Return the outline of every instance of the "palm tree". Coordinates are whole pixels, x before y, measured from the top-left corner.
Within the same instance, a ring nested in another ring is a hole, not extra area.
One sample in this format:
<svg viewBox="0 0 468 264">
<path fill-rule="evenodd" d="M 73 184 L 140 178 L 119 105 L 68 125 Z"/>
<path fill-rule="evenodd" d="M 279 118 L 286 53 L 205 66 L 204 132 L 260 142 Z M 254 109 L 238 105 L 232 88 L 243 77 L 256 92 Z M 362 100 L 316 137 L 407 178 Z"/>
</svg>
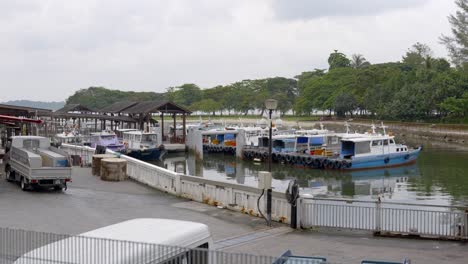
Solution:
<svg viewBox="0 0 468 264">
<path fill-rule="evenodd" d="M 359 54 L 353 54 L 351 60 L 351 66 L 356 69 L 359 69 L 367 67 L 371 65 L 364 57 L 363 55 Z"/>
</svg>

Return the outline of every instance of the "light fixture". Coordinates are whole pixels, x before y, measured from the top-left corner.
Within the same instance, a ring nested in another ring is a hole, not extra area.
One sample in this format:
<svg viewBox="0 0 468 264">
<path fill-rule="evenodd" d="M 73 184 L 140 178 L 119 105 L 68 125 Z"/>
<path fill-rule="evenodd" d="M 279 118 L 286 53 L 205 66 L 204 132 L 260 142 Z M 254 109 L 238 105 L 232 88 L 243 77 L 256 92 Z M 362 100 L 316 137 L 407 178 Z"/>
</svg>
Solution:
<svg viewBox="0 0 468 264">
<path fill-rule="evenodd" d="M 266 100 L 265 101 L 265 105 L 266 109 L 271 110 L 275 110 L 277 107 L 278 101 L 274 99 L 268 99 Z"/>
</svg>

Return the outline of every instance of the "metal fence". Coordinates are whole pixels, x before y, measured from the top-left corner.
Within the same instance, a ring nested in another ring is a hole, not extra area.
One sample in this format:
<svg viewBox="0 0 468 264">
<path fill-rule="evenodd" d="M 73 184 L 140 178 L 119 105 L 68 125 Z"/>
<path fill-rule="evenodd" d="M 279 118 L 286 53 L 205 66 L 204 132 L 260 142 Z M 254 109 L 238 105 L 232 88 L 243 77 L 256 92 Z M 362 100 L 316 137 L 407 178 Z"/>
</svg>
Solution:
<svg viewBox="0 0 468 264">
<path fill-rule="evenodd" d="M 160 245 L 127 241 L 78 236 L 63 235 L 21 230 L 0 228 L 0 264 L 76 264 L 114 264 L 118 263 L 133 264 L 151 263 L 178 264 L 281 264 L 286 262 L 296 264 L 328 263 L 325 258 L 307 259 L 289 259 L 282 257 L 259 256 L 241 253 L 232 253 L 210 250 L 205 245 L 195 248 L 185 248 L 173 246 Z"/>
<path fill-rule="evenodd" d="M 416 235 L 424 237 L 448 239 L 468 239 L 468 209 L 450 206 L 444 206 L 402 203 L 393 203 L 373 201 L 366 201 L 338 199 L 301 198 L 299 202 L 300 214 L 300 223 L 303 228 L 321 227 L 340 228 L 373 231 L 381 234 L 398 235 Z"/>
</svg>

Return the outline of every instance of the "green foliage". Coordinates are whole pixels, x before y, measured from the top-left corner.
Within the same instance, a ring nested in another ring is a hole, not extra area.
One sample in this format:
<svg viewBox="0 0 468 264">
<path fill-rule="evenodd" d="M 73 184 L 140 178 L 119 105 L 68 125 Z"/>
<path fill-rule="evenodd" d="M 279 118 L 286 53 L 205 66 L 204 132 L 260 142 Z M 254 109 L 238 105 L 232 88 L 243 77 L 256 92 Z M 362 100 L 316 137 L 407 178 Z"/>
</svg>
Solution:
<svg viewBox="0 0 468 264">
<path fill-rule="evenodd" d="M 162 94 L 151 92 L 143 92 L 123 91 L 107 89 L 103 87 L 90 87 L 86 89 L 81 89 L 76 92 L 66 100 L 66 104 L 81 104 L 85 106 L 89 107 L 93 109 L 101 109 L 116 102 L 127 101 L 133 101 L 137 102 L 142 101 L 148 101 L 153 100 L 157 101 L 164 100 L 165 98 L 164 94 Z"/>
<path fill-rule="evenodd" d="M 338 52 L 338 50 L 335 50 L 334 53 L 331 53 L 328 59 L 329 66 L 329 70 L 332 70 L 338 68 L 346 67 L 350 67 L 351 65 L 351 61 L 342 53 Z"/>
<path fill-rule="evenodd" d="M 441 36 L 441 42 L 446 45 L 453 63 L 459 67 L 463 67 L 468 68 L 468 4 L 468 0 L 456 0 L 455 2 L 459 9 L 455 15 L 450 15 L 449 19 L 452 29 L 452 36 Z"/>
<path fill-rule="evenodd" d="M 406 53 L 401 63 L 390 63 L 362 66 L 363 56 L 359 55 L 353 56 L 352 67 L 335 67 L 326 73 L 322 71 L 306 72 L 298 76 L 298 88 L 299 94 L 294 107 L 297 113 L 309 114 L 317 110 L 333 112 L 340 117 L 348 114 L 359 113 L 379 118 L 398 120 L 418 120 L 438 118 L 466 117 L 464 93 L 468 90 L 468 75 L 465 69 L 459 68 L 451 68 L 449 62 L 442 58 L 432 58 L 430 49 L 426 44 L 416 43 Z M 342 54 L 335 52 L 330 57 L 346 58 Z"/>
<path fill-rule="evenodd" d="M 2 102 L 2 104 L 12 105 L 19 106 L 29 107 L 47 109 L 54 110 L 54 111 L 59 109 L 63 107 L 65 104 L 65 102 L 43 102 L 39 101 L 21 100 L 16 100 L 12 101 Z"/>
</svg>

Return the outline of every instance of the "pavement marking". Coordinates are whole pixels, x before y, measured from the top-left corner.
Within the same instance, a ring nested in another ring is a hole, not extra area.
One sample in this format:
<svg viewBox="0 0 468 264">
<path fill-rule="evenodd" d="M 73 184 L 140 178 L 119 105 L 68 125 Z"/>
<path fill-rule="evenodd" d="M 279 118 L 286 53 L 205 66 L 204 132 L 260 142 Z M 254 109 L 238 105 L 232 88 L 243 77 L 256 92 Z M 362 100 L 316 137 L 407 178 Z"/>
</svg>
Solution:
<svg viewBox="0 0 468 264">
<path fill-rule="evenodd" d="M 287 233 L 294 231 L 294 229 L 287 227 L 278 227 L 274 228 L 264 229 L 252 232 L 242 235 L 224 239 L 219 240 L 214 242 L 214 249 L 217 250 L 224 249 L 232 247 L 237 246 L 257 240 L 275 236 Z"/>
</svg>

